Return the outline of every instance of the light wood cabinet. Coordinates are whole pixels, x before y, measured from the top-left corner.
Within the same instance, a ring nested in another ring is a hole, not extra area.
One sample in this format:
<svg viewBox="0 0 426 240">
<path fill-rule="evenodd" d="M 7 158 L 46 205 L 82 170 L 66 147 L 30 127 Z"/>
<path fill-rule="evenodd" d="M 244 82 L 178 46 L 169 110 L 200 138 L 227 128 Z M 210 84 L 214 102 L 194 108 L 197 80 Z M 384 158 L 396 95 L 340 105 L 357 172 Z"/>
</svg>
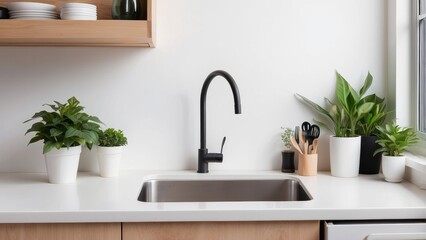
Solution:
<svg viewBox="0 0 426 240">
<path fill-rule="evenodd" d="M 319 221 L 294 221 L 286 222 L 280 221 L 272 222 L 190 222 L 156 223 L 123 223 L 123 240 L 167 240 L 171 239 L 176 240 L 263 240 L 261 239 L 270 240 L 318 240 L 320 235 L 320 228 Z"/>
<path fill-rule="evenodd" d="M 3 240 L 115 240 L 263 240 L 318 240 L 320 235 L 320 226 L 319 221 L 270 221 L 266 222 L 176 222 L 134 223 L 54 223 L 32 224 L 0 224 L 0 239 Z"/>
<path fill-rule="evenodd" d="M 3 240 L 121 240 L 121 223 L 53 223 L 51 224 L 0 224 L 0 239 Z"/>
<path fill-rule="evenodd" d="M 80 0 L 77 2 L 83 2 L 97 5 L 98 20 L 94 21 L 68 20 L 11 20 L 13 19 L 0 20 L 0 45 L 7 46 L 112 46 L 128 46 L 151 47 L 155 46 L 155 0 L 147 0 L 147 20 L 111 20 L 111 12 L 112 0 Z M 76 2 L 73 0 L 37 0 L 37 2 L 47 3 L 56 5 L 58 9 L 62 2 Z M 0 0 L 0 6 L 5 6 L 13 0 Z"/>
</svg>

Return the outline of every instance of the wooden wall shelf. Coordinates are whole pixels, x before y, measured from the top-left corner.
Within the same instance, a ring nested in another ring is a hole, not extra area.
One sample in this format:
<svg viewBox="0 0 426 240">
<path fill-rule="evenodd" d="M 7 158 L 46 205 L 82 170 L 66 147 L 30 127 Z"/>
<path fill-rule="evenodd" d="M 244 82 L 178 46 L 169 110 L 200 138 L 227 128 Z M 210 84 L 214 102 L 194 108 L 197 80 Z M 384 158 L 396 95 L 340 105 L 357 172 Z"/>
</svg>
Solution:
<svg viewBox="0 0 426 240">
<path fill-rule="evenodd" d="M 148 0 L 148 20 L 111 20 L 110 13 L 111 4 L 105 4 L 106 0 L 98 0 L 103 1 L 100 9 L 98 5 L 98 20 L 94 21 L 66 20 L 0 20 L 0 45 L 7 46 L 124 46 L 147 47 L 155 47 L 155 29 L 154 6 L 155 0 Z M 94 4 L 98 3 L 96 0 L 84 1 Z M 0 0 L 0 5 L 4 5 L 5 1 Z M 41 2 L 53 3 L 50 1 L 38 1 Z M 58 6 L 58 2 L 52 2 Z"/>
</svg>

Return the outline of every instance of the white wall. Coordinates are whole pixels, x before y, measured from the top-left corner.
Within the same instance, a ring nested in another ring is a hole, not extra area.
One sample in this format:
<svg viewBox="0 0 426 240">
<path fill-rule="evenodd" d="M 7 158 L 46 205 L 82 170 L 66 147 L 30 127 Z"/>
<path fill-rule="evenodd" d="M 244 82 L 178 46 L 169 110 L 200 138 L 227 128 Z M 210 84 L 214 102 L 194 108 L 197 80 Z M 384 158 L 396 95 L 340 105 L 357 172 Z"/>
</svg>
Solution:
<svg viewBox="0 0 426 240">
<path fill-rule="evenodd" d="M 265 1 L 227 0 L 204 1 L 194 0 L 157 0 L 157 49 L 127 48 L 4 47 L 2 47 L 0 57 L 0 172 L 29 171 L 45 171 L 40 143 L 25 147 L 31 136 L 23 136 L 30 124 L 21 124 L 43 105 L 54 100 L 63 101 L 74 94 L 90 114 L 99 116 L 109 126 L 123 129 L 128 136 L 129 142 L 122 168 L 143 169 L 195 169 L 199 137 L 199 95 L 204 78 L 213 70 L 220 69 L 228 71 L 235 79 L 240 88 L 243 115 L 234 115 L 231 91 L 223 79 L 215 79 L 209 90 L 207 101 L 207 146 L 211 152 L 219 150 L 222 137 L 227 136 L 223 164 L 210 164 L 210 170 L 253 169 L 279 169 L 281 144 L 279 135 L 281 126 L 292 126 L 313 118 L 313 112 L 294 99 L 294 93 L 300 93 L 318 102 L 322 102 L 324 96 L 333 97 L 336 69 L 359 89 L 369 69 L 375 78 L 373 90 L 384 96 L 387 73 L 387 46 L 386 1 L 356 0 L 269 0 Z M 323 131 L 320 143 L 320 169 L 328 169 L 328 132 Z M 93 153 L 85 153 L 82 167 L 88 169 L 94 162 Z"/>
</svg>

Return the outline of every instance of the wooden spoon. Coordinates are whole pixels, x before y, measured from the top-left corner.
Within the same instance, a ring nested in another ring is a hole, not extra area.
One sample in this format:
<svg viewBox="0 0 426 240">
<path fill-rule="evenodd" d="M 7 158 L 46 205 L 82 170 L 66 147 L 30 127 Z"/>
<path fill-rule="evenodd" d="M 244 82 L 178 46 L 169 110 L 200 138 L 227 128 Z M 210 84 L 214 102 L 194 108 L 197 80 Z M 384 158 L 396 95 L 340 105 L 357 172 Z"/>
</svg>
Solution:
<svg viewBox="0 0 426 240">
<path fill-rule="evenodd" d="M 305 154 L 309 154 L 308 150 L 309 146 L 309 142 L 307 141 L 305 141 L 304 144 L 304 152 Z"/>
<path fill-rule="evenodd" d="M 314 139 L 313 142 L 312 154 L 316 154 L 317 153 L 318 143 L 318 139 Z"/>
<path fill-rule="evenodd" d="M 293 136 L 291 136 L 291 140 L 290 138 L 292 146 L 296 149 L 296 151 L 303 155 L 303 154 L 300 148 L 299 144 L 298 144 Z"/>
</svg>

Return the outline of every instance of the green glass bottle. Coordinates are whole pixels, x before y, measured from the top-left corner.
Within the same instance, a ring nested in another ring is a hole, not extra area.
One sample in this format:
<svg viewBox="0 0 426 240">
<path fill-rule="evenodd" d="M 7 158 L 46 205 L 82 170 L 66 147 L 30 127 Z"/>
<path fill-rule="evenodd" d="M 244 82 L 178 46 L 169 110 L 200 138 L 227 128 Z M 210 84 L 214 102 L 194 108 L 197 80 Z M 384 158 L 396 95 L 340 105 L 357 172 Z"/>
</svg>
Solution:
<svg viewBox="0 0 426 240">
<path fill-rule="evenodd" d="M 140 18 L 140 14 L 141 8 L 139 0 L 113 0 L 112 9 L 112 19 L 129 20 L 137 20 Z"/>
<path fill-rule="evenodd" d="M 147 6 L 148 8 L 147 4 L 147 0 L 139 0 L 140 6 L 140 15 L 139 19 L 142 20 L 147 20 Z"/>
</svg>

